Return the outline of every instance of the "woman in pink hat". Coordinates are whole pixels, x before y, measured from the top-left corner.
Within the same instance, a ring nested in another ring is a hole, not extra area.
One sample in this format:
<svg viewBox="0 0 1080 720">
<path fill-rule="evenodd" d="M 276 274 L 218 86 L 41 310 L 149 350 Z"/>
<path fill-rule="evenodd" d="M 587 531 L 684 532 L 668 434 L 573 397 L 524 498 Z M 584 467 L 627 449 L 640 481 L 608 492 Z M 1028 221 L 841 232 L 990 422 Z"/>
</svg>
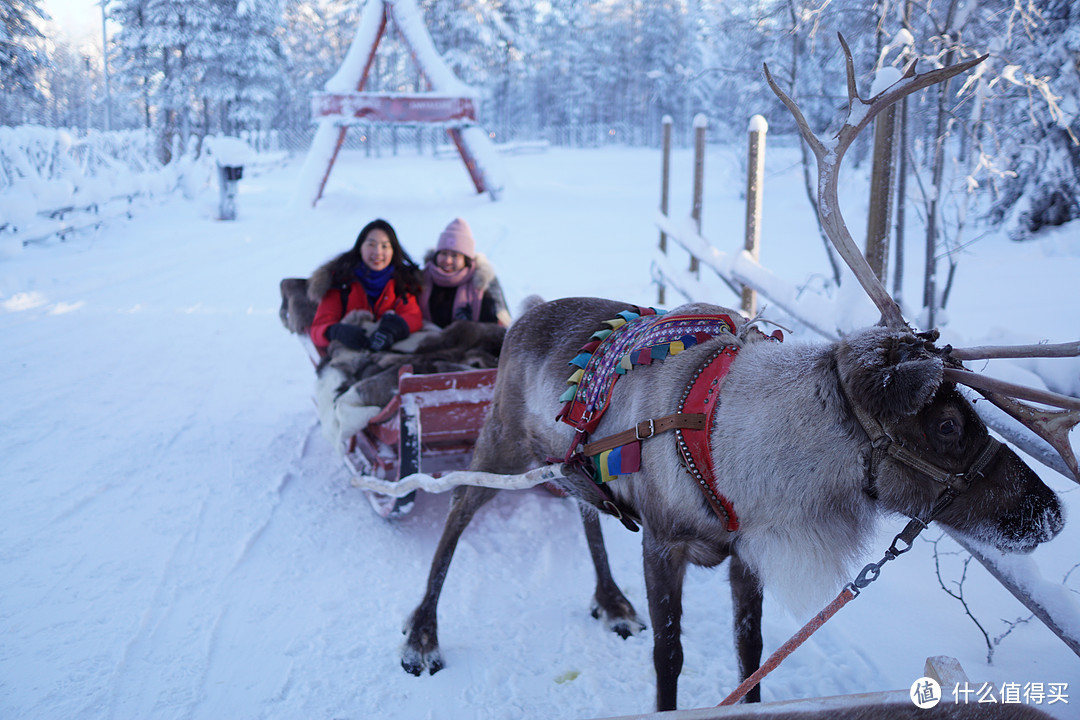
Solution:
<svg viewBox="0 0 1080 720">
<path fill-rule="evenodd" d="M 423 288 L 420 298 L 420 305 L 424 318 L 443 328 L 456 320 L 467 320 L 496 323 L 508 327 L 510 320 L 502 291 L 492 266 L 482 254 L 476 252 L 474 239 L 470 227 L 463 218 L 455 218 L 442 232 L 434 250 L 427 252 L 423 274 Z"/>
</svg>

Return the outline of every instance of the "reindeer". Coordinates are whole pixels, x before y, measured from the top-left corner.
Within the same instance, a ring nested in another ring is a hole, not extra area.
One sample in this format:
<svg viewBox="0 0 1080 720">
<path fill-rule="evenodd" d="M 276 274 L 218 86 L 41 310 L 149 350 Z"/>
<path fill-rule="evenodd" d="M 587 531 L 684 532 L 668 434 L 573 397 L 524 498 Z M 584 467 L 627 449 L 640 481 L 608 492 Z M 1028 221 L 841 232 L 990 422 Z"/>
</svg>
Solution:
<svg viewBox="0 0 1080 720">
<path fill-rule="evenodd" d="M 818 158 L 821 217 L 826 231 L 882 314 L 882 323 L 824 345 L 775 342 L 731 309 L 699 303 L 681 306 L 665 317 L 687 315 L 727 316 L 731 329 L 659 361 L 634 367 L 614 383 L 608 408 L 588 438 L 566 423 L 556 422 L 570 362 L 601 324 L 630 306 L 598 297 L 561 299 L 535 307 L 515 321 L 505 337 L 491 410 L 476 445 L 471 469 L 478 478 L 489 473 L 518 477 L 565 457 L 545 475 L 578 500 L 597 579 L 592 613 L 625 639 L 645 627 L 610 575 L 597 512 L 612 513 L 632 529 L 640 523 L 659 711 L 674 709 L 683 657 L 681 643 L 682 584 L 688 563 L 710 568 L 728 560 L 738 663 L 745 678 L 761 664 L 762 588 L 796 607 L 832 597 L 872 536 L 876 518 L 885 513 L 907 514 L 919 528 L 932 520 L 1009 552 L 1028 552 L 1054 537 L 1064 524 L 1058 498 L 1011 449 L 994 440 L 956 384 L 979 388 L 991 401 L 1020 417 L 1033 411 L 1012 397 L 1025 397 L 1073 409 L 1049 429 L 1032 424 L 1032 429 L 1055 442 L 1065 457 L 1061 433 L 1080 419 L 1079 400 L 993 383 L 963 369 L 961 360 L 1019 352 L 995 348 L 966 351 L 936 346 L 937 332 L 915 333 L 854 245 L 837 207 L 838 166 L 855 136 L 880 110 L 908 94 L 969 69 L 978 59 L 918 75 L 912 63 L 898 83 L 866 102 L 856 93 L 851 55 L 844 39 L 850 103 L 848 119 L 833 143 L 818 141 L 795 104 L 766 75 Z M 497 482 L 456 487 L 443 534 L 435 551 L 424 597 L 406 622 L 402 667 L 411 674 L 434 673 L 444 666 L 437 639 L 437 602 L 459 537 L 477 511 L 498 492 Z M 585 454 L 628 438 L 640 440 L 640 469 L 601 486 L 578 459 L 577 447 L 586 439 Z M 722 355 L 729 369 L 704 391 L 713 408 L 704 413 L 682 412 L 687 399 Z M 698 454 L 686 454 L 687 437 L 697 432 Z M 711 465 L 714 478 L 706 484 L 702 467 Z M 1069 451 L 1066 461 L 1076 474 L 1076 462 Z M 760 700 L 759 686 L 746 699 Z"/>
</svg>

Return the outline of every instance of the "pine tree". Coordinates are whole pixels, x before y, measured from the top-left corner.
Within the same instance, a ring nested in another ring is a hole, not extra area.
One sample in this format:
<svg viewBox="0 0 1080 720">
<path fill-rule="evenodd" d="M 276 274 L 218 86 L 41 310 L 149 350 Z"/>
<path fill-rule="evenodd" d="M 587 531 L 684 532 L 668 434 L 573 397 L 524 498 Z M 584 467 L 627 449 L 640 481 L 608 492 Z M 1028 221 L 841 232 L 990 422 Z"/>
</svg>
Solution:
<svg viewBox="0 0 1080 720">
<path fill-rule="evenodd" d="M 203 103 L 205 131 L 217 130 L 230 135 L 239 129 L 257 129 L 266 125 L 273 112 L 272 102 L 277 95 L 281 85 L 281 50 L 275 31 L 280 21 L 280 6 L 275 2 L 254 2 L 250 0 L 217 0 L 209 4 L 212 19 L 207 28 L 208 36 L 214 40 L 205 47 L 210 56 L 204 62 L 205 71 L 199 85 Z M 218 123 L 212 122 L 216 114 Z"/>
<path fill-rule="evenodd" d="M 1005 223 L 1010 236 L 1016 240 L 1024 240 L 1043 227 L 1059 225 L 1080 217 L 1080 109 L 1077 104 L 1080 93 L 1080 7 L 1070 0 L 1048 0 L 1037 14 L 1033 12 L 1020 18 L 1026 31 L 1008 37 L 1013 41 L 1000 47 L 998 67 L 1001 71 L 993 91 L 1000 99 L 984 134 L 1001 148 L 996 165 L 1009 171 L 1009 177 L 989 176 L 1002 190 L 991 213 L 991 220 Z"/>
<path fill-rule="evenodd" d="M 32 104 L 41 103 L 44 99 L 38 85 L 39 76 L 48 62 L 42 41 L 43 36 L 36 23 L 48 19 L 48 15 L 43 11 L 36 0 L 4 0 L 0 5 L 0 124 L 15 124 L 25 121 L 25 109 Z"/>
<path fill-rule="evenodd" d="M 160 48 L 151 45 L 148 40 L 149 24 L 147 8 L 148 0 L 119 0 L 111 7 L 111 17 L 121 28 L 113 37 L 110 61 L 120 107 L 125 97 L 140 107 L 143 127 L 150 129 L 153 119 L 153 98 L 161 78 Z"/>
<path fill-rule="evenodd" d="M 285 84 L 282 74 L 283 64 L 283 50 L 275 31 L 281 24 L 282 10 L 279 2 L 246 0 L 247 9 L 242 6 L 238 9 L 245 31 L 238 59 L 242 72 L 239 77 L 235 108 L 230 119 L 244 129 L 260 129 L 269 126 L 275 112 L 276 100 Z"/>
<path fill-rule="evenodd" d="M 360 4 L 352 0 L 288 0 L 285 5 L 282 24 L 277 33 L 283 56 L 283 77 L 285 84 L 277 106 L 275 127 L 307 133 L 311 125 L 310 106 L 310 92 L 323 89 L 326 81 L 339 67 L 356 30 Z"/>
</svg>

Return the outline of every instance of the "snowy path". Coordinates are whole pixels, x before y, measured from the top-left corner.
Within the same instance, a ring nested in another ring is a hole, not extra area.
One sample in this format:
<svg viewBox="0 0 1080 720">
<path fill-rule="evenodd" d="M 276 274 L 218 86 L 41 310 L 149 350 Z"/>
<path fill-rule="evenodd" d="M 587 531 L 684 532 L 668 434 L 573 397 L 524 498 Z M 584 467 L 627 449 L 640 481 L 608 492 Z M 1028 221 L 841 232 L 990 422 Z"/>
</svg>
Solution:
<svg viewBox="0 0 1080 720">
<path fill-rule="evenodd" d="M 449 498 L 423 495 L 413 513 L 397 525 L 376 519 L 315 425 L 308 360 L 277 319 L 279 278 L 302 274 L 351 243 L 357 228 L 376 214 L 390 218 L 417 257 L 453 215 L 466 215 L 501 275 L 513 307 L 526 295 L 606 294 L 649 303 L 654 297 L 647 275 L 658 160 L 651 151 L 612 150 L 519 157 L 503 202 L 470 196 L 459 164 L 406 157 L 340 162 L 320 210 L 293 216 L 284 211 L 295 166 L 242 182 L 237 223 L 212 222 L 206 199 L 143 208 L 133 219 L 88 238 L 27 251 L 0 263 L 0 448 L 4 520 L 0 525 L 0 624 L 0 718 L 149 718 L 584 718 L 646 711 L 654 699 L 649 635 L 621 641 L 588 615 L 593 578 L 575 508 L 539 490 L 503 494 L 481 513 L 462 539 L 440 606 L 440 635 L 448 667 L 436 676 L 413 679 L 398 667 L 401 624 L 419 598 Z M 1080 694 L 1080 661 L 1039 626 L 1025 626 L 1007 640 L 994 667 L 985 666 L 981 638 L 933 580 L 929 546 L 923 543 L 839 616 L 766 682 L 767 699 L 905 688 L 917 677 L 927 654 L 954 654 L 972 678 L 1071 683 Z M 679 694 L 684 708 L 716 704 L 738 681 L 730 646 L 730 604 L 724 571 L 690 570 L 686 587 L 686 661 Z M 640 612 L 646 612 L 638 537 L 604 520 L 613 572 Z M 1024 611 L 986 579 L 973 578 L 985 620 L 1021 615 Z M 740 215 L 737 194 L 714 184 L 705 211 L 717 234 Z M 1048 576 L 1058 577 L 1074 563 L 1077 532 L 1073 525 L 1044 554 Z M 767 605 L 766 649 L 785 641 L 800 623 Z M 1055 272 L 1076 272 L 1077 256 L 1055 258 Z M 899 527 L 885 524 L 875 554 Z M 1072 308 L 1056 320 L 1080 330 Z M 722 153 L 710 173 L 732 173 Z M 1077 496 L 1067 482 L 1048 477 L 1055 486 Z"/>
</svg>

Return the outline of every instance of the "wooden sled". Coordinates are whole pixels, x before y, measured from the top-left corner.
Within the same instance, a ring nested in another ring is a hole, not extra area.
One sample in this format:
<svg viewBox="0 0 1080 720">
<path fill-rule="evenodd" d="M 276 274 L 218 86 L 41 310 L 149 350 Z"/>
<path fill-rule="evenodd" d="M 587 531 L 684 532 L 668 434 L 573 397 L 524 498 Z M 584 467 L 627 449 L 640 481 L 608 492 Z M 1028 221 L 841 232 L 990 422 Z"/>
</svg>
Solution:
<svg viewBox="0 0 1080 720">
<path fill-rule="evenodd" d="M 412 365 L 404 365 L 398 372 L 398 392 L 362 429 L 348 438 L 342 447 L 345 466 L 352 476 L 352 484 L 363 490 L 377 513 L 384 518 L 403 517 L 413 508 L 416 489 L 405 491 L 388 483 L 395 483 L 408 476 L 422 476 L 424 489 L 433 488 L 432 480 L 469 467 L 474 446 L 493 396 L 496 370 L 486 369 L 414 374 Z M 307 279 L 287 278 L 281 281 L 282 307 L 279 315 L 286 328 L 297 335 L 313 364 L 317 367 L 321 359 L 307 333 L 316 309 L 306 295 Z M 441 483 L 435 491 L 448 490 L 447 483 Z M 384 488 L 389 492 L 380 492 L 372 488 Z"/>
</svg>

